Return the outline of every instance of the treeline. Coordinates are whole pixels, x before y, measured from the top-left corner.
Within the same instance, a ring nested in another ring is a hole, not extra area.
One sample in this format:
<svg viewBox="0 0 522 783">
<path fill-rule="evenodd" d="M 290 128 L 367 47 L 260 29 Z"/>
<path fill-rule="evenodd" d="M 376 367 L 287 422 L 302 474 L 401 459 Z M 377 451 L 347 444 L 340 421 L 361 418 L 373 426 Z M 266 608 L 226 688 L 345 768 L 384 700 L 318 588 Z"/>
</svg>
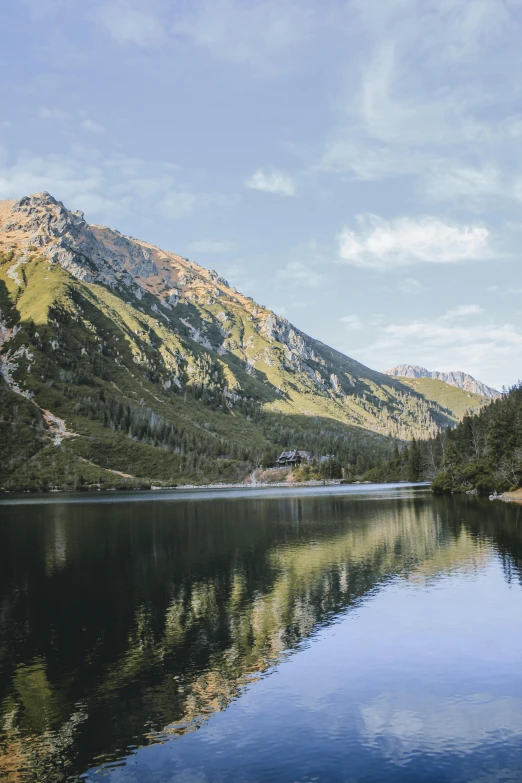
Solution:
<svg viewBox="0 0 522 783">
<path fill-rule="evenodd" d="M 316 458 L 322 455 L 335 455 L 335 463 L 328 463 L 328 467 L 337 473 L 332 478 L 341 477 L 343 468 L 346 474 L 360 476 L 381 459 L 376 444 L 360 442 L 348 431 L 337 432 L 323 429 L 318 425 L 308 431 L 301 427 L 287 425 L 288 417 L 276 414 L 258 413 L 257 420 L 262 427 L 266 440 L 262 448 L 245 440 L 241 443 L 217 436 L 209 422 L 206 428 L 185 427 L 179 422 L 175 423 L 144 405 L 134 405 L 99 388 L 96 394 L 82 396 L 76 399 L 75 412 L 79 415 L 101 423 L 105 428 L 124 434 L 133 440 L 149 445 L 166 449 L 185 458 L 195 453 L 207 463 L 217 460 L 233 460 L 251 465 L 271 466 L 283 449 L 299 447 L 310 451 Z M 235 411 L 239 407 L 236 402 Z"/>
<path fill-rule="evenodd" d="M 406 439 L 412 432 L 421 438 L 425 438 L 426 434 L 434 436 L 447 420 L 445 413 L 436 403 L 427 401 L 417 395 L 398 391 L 396 404 L 392 407 L 382 406 L 382 400 L 375 396 L 363 394 L 361 398 L 356 394 L 355 400 L 359 406 L 371 414 L 377 407 L 378 411 L 377 416 L 381 431 L 384 435 L 398 439 Z"/>
<path fill-rule="evenodd" d="M 366 473 L 365 478 L 374 481 L 433 480 L 432 488 L 435 493 L 461 492 L 475 490 L 480 494 L 517 488 L 522 484 L 522 382 L 518 382 L 502 397 L 492 402 L 477 414 L 465 416 L 462 422 L 454 428 L 438 433 L 436 437 L 426 441 L 414 441 L 402 447 L 394 445 L 391 454 L 378 465 Z"/>
<path fill-rule="evenodd" d="M 305 416 L 289 416 L 284 414 L 262 413 L 258 421 L 268 445 L 260 460 L 266 468 L 272 464 L 282 450 L 296 448 L 306 450 L 315 458 L 331 454 L 339 461 L 346 475 L 359 477 L 386 458 L 386 442 L 381 438 L 367 434 L 358 433 L 355 429 L 340 425 L 336 426 L 329 421 L 318 417 L 311 419 Z"/>
<path fill-rule="evenodd" d="M 100 422 L 104 427 L 127 435 L 134 440 L 157 447 L 162 447 L 183 456 L 195 454 L 206 457 L 206 461 L 221 459 L 243 461 L 249 461 L 251 456 L 249 448 L 223 438 L 216 437 L 214 433 L 203 430 L 198 432 L 173 423 L 146 406 L 137 407 L 108 394 L 101 389 L 96 396 L 84 396 L 75 404 L 75 409 L 78 414 Z"/>
</svg>

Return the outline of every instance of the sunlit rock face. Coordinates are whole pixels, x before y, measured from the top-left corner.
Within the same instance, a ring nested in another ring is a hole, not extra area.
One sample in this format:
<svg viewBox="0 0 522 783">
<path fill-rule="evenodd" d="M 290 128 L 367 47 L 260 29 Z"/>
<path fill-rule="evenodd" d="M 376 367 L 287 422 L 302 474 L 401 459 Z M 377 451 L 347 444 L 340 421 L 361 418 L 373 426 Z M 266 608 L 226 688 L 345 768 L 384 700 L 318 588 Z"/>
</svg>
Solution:
<svg viewBox="0 0 522 783">
<path fill-rule="evenodd" d="M 423 367 L 405 364 L 401 364 L 389 369 L 384 372 L 393 377 L 418 378 L 430 378 L 438 380 L 466 391 L 475 394 L 491 399 L 495 399 L 501 396 L 498 391 L 477 380 L 468 374 L 460 371 L 446 372 L 430 371 Z"/>
</svg>

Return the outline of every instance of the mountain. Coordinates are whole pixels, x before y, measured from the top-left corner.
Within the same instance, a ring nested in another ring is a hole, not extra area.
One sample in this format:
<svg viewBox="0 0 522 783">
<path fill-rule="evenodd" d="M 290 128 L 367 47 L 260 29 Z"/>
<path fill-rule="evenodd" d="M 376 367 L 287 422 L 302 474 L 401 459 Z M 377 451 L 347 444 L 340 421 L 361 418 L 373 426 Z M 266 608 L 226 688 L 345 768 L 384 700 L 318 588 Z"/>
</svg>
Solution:
<svg viewBox="0 0 522 783">
<path fill-rule="evenodd" d="M 472 392 L 431 377 L 401 377 L 401 381 L 429 402 L 437 404 L 443 409 L 450 412 L 456 423 L 462 420 L 465 415 L 478 412 L 490 402 L 489 398 Z"/>
<path fill-rule="evenodd" d="M 7 488 L 37 487 L 130 486 L 242 479 L 257 464 L 270 464 L 284 447 L 298 447 L 319 454 L 335 454 L 349 471 L 360 475 L 387 449 L 392 439 L 426 438 L 455 423 L 455 412 L 427 398 L 399 380 L 370 369 L 295 328 L 291 323 L 231 287 L 225 279 L 188 259 L 102 226 L 88 224 L 81 212 L 71 212 L 47 192 L 0 203 L 0 486 Z"/>
<path fill-rule="evenodd" d="M 385 374 L 395 377 L 406 378 L 430 378 L 435 379 L 464 390 L 473 394 L 492 399 L 496 399 L 502 396 L 500 392 L 475 379 L 470 375 L 460 371 L 446 372 L 430 371 L 423 367 L 404 364 L 402 364 L 385 371 Z"/>
</svg>

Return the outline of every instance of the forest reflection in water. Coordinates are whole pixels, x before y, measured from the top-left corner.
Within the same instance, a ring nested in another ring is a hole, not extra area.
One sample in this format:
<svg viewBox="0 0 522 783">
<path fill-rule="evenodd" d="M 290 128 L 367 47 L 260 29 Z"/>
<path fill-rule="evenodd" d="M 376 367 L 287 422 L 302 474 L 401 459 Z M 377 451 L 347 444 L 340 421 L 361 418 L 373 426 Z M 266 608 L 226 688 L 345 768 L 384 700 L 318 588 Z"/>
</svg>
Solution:
<svg viewBox="0 0 522 783">
<path fill-rule="evenodd" d="M 171 501 L 57 504 L 0 507 L 0 779 L 10 781 L 73 781 L 86 769 L 115 762 L 142 747 L 191 732 L 227 706 L 280 661 L 308 643 L 315 633 L 397 581 L 421 585 L 458 572 L 480 573 L 492 558 L 500 561 L 506 581 L 520 584 L 522 572 L 521 510 L 471 499 L 434 499 L 428 493 L 403 492 L 382 500 L 378 496 L 248 497 Z"/>
</svg>

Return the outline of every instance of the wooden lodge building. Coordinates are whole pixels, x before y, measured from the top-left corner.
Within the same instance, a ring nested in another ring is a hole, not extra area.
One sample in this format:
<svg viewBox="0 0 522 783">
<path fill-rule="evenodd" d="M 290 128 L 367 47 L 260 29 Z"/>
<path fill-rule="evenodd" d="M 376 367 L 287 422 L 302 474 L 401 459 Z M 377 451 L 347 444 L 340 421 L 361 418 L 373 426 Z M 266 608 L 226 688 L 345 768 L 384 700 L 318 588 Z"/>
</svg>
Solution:
<svg viewBox="0 0 522 783">
<path fill-rule="evenodd" d="M 310 453 L 302 450 L 295 449 L 287 451 L 283 451 L 279 457 L 276 463 L 278 467 L 293 467 L 298 466 L 304 463 L 308 465 L 312 460 Z"/>
</svg>

